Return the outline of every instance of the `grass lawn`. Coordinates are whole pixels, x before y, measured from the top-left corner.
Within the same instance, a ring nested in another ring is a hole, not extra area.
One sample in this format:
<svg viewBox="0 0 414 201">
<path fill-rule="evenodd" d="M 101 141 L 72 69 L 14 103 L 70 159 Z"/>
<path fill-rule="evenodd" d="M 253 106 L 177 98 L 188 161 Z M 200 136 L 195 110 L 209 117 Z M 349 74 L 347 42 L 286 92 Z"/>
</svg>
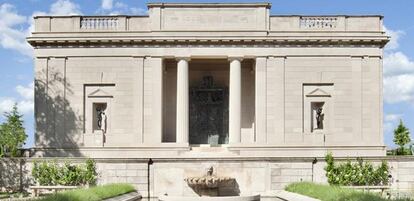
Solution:
<svg viewBox="0 0 414 201">
<path fill-rule="evenodd" d="M 135 190 L 133 186 L 129 184 L 110 184 L 106 185 L 93 187 L 86 189 L 79 189 L 61 192 L 51 195 L 46 196 L 42 198 L 33 200 L 34 201 L 98 201 L 131 192 L 134 192 Z"/>
<path fill-rule="evenodd" d="M 293 183 L 287 186 L 285 189 L 287 191 L 296 193 L 319 199 L 322 201 L 389 201 L 389 199 L 382 198 L 378 195 L 370 193 L 366 193 L 359 191 L 334 186 L 324 185 L 307 182 L 301 182 L 297 183 Z M 414 201 L 409 199 L 398 199 L 394 201 Z"/>
<path fill-rule="evenodd" d="M 7 193 L 0 192 L 0 199 L 8 198 L 9 196 L 9 194 Z"/>
</svg>

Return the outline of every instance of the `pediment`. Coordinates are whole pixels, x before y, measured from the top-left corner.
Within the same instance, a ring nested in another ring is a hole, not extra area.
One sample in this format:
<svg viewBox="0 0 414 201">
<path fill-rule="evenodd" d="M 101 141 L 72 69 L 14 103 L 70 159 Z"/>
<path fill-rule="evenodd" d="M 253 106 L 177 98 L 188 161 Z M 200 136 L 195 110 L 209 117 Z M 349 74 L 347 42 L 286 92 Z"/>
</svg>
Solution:
<svg viewBox="0 0 414 201">
<path fill-rule="evenodd" d="M 88 95 L 89 98 L 94 98 L 95 96 L 95 98 L 99 97 L 104 98 L 112 98 L 113 96 L 109 94 L 109 93 L 102 89 L 97 89 L 95 90 L 89 94 Z"/>
<path fill-rule="evenodd" d="M 305 95 L 308 97 L 331 97 L 331 95 L 325 91 L 319 88 L 317 88 L 315 89 L 309 93 Z"/>
</svg>

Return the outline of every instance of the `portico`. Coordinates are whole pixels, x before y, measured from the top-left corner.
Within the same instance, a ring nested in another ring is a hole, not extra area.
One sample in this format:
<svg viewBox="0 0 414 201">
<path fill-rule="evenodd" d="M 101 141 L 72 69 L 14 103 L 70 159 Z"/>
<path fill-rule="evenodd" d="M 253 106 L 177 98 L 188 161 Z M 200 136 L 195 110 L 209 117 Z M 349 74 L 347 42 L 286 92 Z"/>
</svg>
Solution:
<svg viewBox="0 0 414 201">
<path fill-rule="evenodd" d="M 210 104 L 206 103 L 202 106 L 208 109 L 201 114 L 197 111 L 193 111 L 194 115 L 193 118 L 198 118 L 204 125 L 211 125 L 203 128 L 216 130 L 210 132 L 217 132 L 217 129 L 221 129 L 222 135 L 225 135 L 227 139 L 222 141 L 220 144 L 241 144 L 241 119 L 243 115 L 241 110 L 242 96 L 242 67 L 241 63 L 243 59 L 242 57 L 228 57 L 227 62 L 224 58 L 212 59 L 195 59 L 195 63 L 194 67 L 196 71 L 199 71 L 198 75 L 193 75 L 193 85 L 198 85 L 202 84 L 201 88 L 205 88 L 205 91 L 214 91 L 213 86 L 215 80 L 214 71 L 223 72 L 227 72 L 228 77 L 224 76 L 219 77 L 224 77 L 222 85 L 225 84 L 219 90 L 223 90 L 223 94 L 211 94 L 201 93 L 202 98 L 204 102 L 215 101 L 210 99 L 219 99 L 224 102 L 223 108 L 220 108 L 220 114 L 213 114 L 208 112 Z M 195 91 L 190 92 L 190 88 L 194 88 L 195 86 L 190 87 L 190 65 L 191 57 L 180 57 L 176 59 L 177 70 L 176 83 L 176 143 L 185 145 L 190 143 L 189 139 L 191 123 L 195 124 L 196 122 L 190 120 L 190 94 L 196 96 L 201 94 Z M 249 74 L 254 74 L 254 67 L 250 65 Z M 221 116 L 220 123 L 216 122 L 215 118 L 219 118 Z M 218 70 L 214 65 L 219 65 Z M 206 116 L 201 121 L 201 116 Z M 200 83 L 202 82 L 212 82 L 210 83 Z M 207 140 L 203 142 L 207 145 Z M 195 107 L 194 110 L 200 110 Z M 164 115 L 171 115 L 164 113 Z M 210 84 L 212 86 L 206 86 Z M 168 88 L 163 90 L 169 90 Z M 252 95 L 254 96 L 254 90 Z M 248 116 L 251 114 L 245 114 Z M 198 142 L 198 140 L 192 140 Z M 209 133 L 210 131 L 204 132 Z"/>
</svg>

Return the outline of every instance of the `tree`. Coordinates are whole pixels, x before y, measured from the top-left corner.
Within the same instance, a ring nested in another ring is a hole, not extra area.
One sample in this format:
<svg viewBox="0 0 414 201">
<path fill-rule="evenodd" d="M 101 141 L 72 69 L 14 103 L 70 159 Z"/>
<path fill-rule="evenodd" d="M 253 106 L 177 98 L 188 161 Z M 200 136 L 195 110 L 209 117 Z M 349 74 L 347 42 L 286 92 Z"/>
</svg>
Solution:
<svg viewBox="0 0 414 201">
<path fill-rule="evenodd" d="M 7 121 L 0 125 L 0 156 L 7 154 L 13 157 L 19 156 L 19 149 L 22 148 L 27 137 L 23 124 L 22 115 L 20 115 L 18 111 L 17 104 L 15 104 L 10 112 L 6 112 L 4 115 Z"/>
<path fill-rule="evenodd" d="M 410 136 L 409 129 L 405 127 L 402 120 L 400 118 L 400 122 L 396 129 L 394 131 L 394 140 L 393 140 L 396 145 L 399 145 L 399 151 L 397 151 L 397 153 L 404 154 L 404 146 L 411 141 Z"/>
</svg>

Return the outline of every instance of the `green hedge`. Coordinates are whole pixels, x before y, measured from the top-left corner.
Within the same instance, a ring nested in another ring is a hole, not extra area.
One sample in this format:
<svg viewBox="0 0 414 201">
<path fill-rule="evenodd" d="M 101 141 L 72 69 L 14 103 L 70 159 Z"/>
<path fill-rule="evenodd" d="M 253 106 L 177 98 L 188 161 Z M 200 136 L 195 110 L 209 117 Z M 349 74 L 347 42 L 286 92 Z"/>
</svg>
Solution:
<svg viewBox="0 0 414 201">
<path fill-rule="evenodd" d="M 32 169 L 32 175 L 36 182 L 40 185 L 61 185 L 68 186 L 91 185 L 95 185 L 97 177 L 96 168 L 95 162 L 89 158 L 84 164 L 74 165 L 66 162 L 62 165 L 57 164 L 55 161 L 49 162 L 34 162 L 34 165 Z"/>
<path fill-rule="evenodd" d="M 384 160 L 378 167 L 374 167 L 370 162 L 364 162 L 360 157 L 357 161 L 359 162 L 353 163 L 349 160 L 344 163 L 336 164 L 333 157 L 331 153 L 328 153 L 325 158 L 327 165 L 325 168 L 329 184 L 334 185 L 341 185 L 345 186 L 354 185 L 358 186 L 369 185 L 388 185 L 389 179 L 389 169 L 388 165 Z"/>
</svg>

